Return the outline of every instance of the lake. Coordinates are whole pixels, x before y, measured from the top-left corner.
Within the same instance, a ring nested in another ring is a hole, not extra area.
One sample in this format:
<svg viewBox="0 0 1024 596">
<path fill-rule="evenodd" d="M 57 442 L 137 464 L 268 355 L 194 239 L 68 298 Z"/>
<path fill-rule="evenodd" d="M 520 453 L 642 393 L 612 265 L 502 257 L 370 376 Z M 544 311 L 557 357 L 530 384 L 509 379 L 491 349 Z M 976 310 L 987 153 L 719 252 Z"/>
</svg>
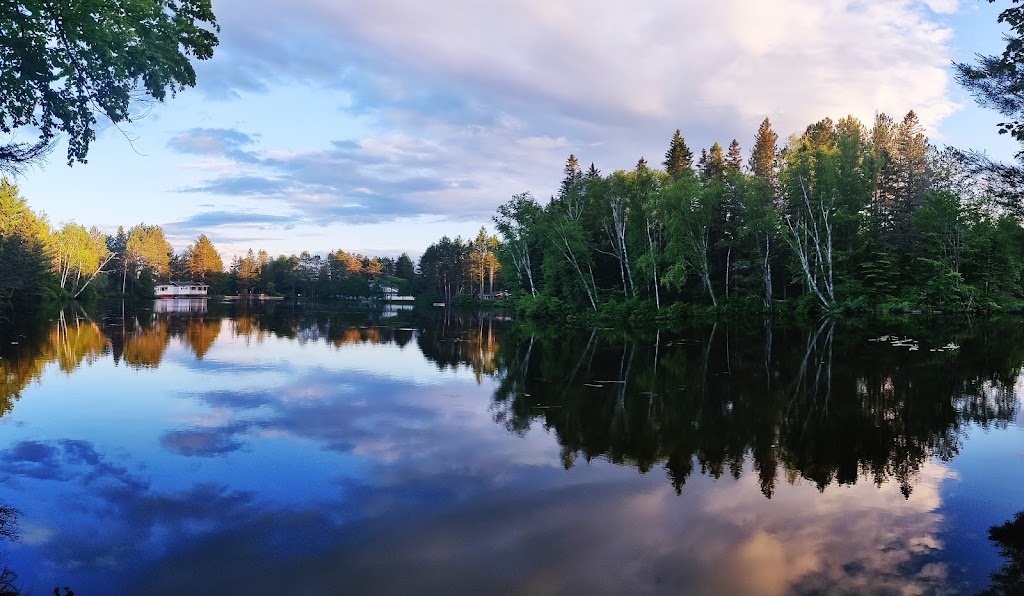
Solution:
<svg viewBox="0 0 1024 596">
<path fill-rule="evenodd" d="M 708 325 L 676 330 L 568 329 L 516 323 L 506 317 L 446 312 L 335 310 L 295 304 L 222 305 L 201 301 L 88 314 L 80 309 L 0 321 L 0 523 L 0 529 L 18 537 L 0 542 L 3 581 L 40 595 L 63 585 L 83 594 L 568 593 L 970 593 L 1022 585 L 1024 518 L 991 541 L 990 528 L 1010 523 L 1024 507 L 1024 437 L 1019 395 L 1024 363 L 1024 327 L 1018 319 L 960 321 L 920 318 L 866 328 L 835 320 L 797 328 L 766 324 Z"/>
</svg>

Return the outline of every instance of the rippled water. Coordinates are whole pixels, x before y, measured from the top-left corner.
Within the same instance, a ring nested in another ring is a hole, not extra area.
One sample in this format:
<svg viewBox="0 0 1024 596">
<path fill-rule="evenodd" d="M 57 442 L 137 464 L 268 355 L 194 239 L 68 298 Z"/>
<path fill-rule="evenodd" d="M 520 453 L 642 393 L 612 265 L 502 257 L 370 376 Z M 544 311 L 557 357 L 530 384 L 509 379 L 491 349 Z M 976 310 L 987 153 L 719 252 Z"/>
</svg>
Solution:
<svg viewBox="0 0 1024 596">
<path fill-rule="evenodd" d="M 488 316 L 402 312 L 334 312 L 283 304 L 252 308 L 160 303 L 155 309 L 94 314 L 67 311 L 49 320 L 22 316 L 0 324 L 0 504 L 18 511 L 9 525 L 21 538 L 0 543 L 14 586 L 40 594 L 65 585 L 80 593 L 638 593 L 978 592 L 996 578 L 996 588 L 1022 581 L 1024 523 L 1008 528 L 1014 539 L 989 540 L 989 528 L 1010 522 L 1024 506 L 1024 450 L 1019 395 L 1024 339 L 1019 321 L 938 323 L 918 320 L 899 327 L 862 329 L 828 321 L 805 329 L 750 325 L 652 331 L 541 329 Z"/>
</svg>

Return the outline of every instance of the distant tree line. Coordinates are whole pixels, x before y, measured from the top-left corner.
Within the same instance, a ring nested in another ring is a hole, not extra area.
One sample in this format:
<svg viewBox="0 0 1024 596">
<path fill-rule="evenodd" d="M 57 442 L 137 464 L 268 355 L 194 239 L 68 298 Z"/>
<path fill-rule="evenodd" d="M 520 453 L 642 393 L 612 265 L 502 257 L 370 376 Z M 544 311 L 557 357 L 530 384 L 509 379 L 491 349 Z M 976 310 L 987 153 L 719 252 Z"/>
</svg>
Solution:
<svg viewBox="0 0 1024 596">
<path fill-rule="evenodd" d="M 302 297 L 313 299 L 366 298 L 379 295 L 388 287 L 400 294 L 410 293 L 416 278 L 415 266 L 408 254 L 403 253 L 396 259 L 389 257 L 371 257 L 342 250 L 330 251 L 326 257 L 304 251 L 299 255 L 271 257 L 266 251 L 253 252 L 250 248 L 245 257 L 233 259 L 224 280 L 224 292 L 231 294 L 267 294 Z"/>
<path fill-rule="evenodd" d="M 213 294 L 268 294 L 326 299 L 335 298 L 364 298 L 380 294 L 389 289 L 402 294 L 411 294 L 418 285 L 414 261 L 405 252 L 398 258 L 372 257 L 340 250 L 329 252 L 325 257 L 304 252 L 299 255 L 270 257 L 267 252 L 249 250 L 245 256 L 233 258 L 227 267 L 212 241 L 204 233 L 181 252 L 174 251 L 160 226 L 140 224 L 107 236 L 95 227 L 88 228 L 72 222 L 55 228 L 42 216 L 31 210 L 16 186 L 4 178 L 0 182 L 0 300 L 23 305 L 62 299 L 93 299 L 104 297 L 153 298 L 156 284 L 162 281 L 187 280 L 209 283 Z"/>
</svg>

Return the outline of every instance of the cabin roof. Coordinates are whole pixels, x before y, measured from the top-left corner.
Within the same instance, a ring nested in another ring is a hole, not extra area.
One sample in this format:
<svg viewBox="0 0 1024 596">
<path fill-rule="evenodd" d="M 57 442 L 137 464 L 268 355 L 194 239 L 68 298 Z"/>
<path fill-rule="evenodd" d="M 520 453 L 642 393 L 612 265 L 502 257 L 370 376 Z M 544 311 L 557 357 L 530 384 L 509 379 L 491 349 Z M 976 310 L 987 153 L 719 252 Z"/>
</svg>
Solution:
<svg viewBox="0 0 1024 596">
<path fill-rule="evenodd" d="M 182 286 L 208 286 L 208 284 L 202 282 L 190 281 L 171 281 L 165 284 L 161 284 L 159 285 Z"/>
</svg>

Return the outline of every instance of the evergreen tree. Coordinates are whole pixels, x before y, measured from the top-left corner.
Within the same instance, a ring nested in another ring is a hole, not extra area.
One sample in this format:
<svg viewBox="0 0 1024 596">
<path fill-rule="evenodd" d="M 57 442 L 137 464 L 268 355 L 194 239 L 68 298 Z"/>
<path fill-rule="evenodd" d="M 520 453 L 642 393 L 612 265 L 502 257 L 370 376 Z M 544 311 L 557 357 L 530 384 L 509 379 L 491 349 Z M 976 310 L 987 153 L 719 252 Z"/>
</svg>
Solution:
<svg viewBox="0 0 1024 596">
<path fill-rule="evenodd" d="M 253 291 L 257 285 L 260 275 L 260 268 L 253 250 L 250 248 L 247 252 L 246 256 L 242 258 L 235 258 L 232 264 L 232 272 L 237 282 L 240 293 L 249 293 Z M 308 252 L 304 252 L 302 256 L 308 256 Z"/>
<path fill-rule="evenodd" d="M 1003 10 L 998 17 L 998 22 L 1010 25 L 1011 33 L 1004 36 L 1007 46 L 1001 55 L 979 55 L 977 65 L 956 64 L 957 81 L 970 91 L 980 105 L 992 108 L 1011 120 L 998 124 L 1000 134 L 1009 134 L 1024 144 L 1024 95 L 1021 90 L 1024 85 L 1024 7 L 1016 0 L 1013 5 Z M 1024 151 L 1018 154 L 1018 158 L 1024 158 Z"/>
<path fill-rule="evenodd" d="M 667 152 L 663 163 L 665 170 L 673 179 L 677 179 L 687 173 L 692 173 L 692 168 L 693 154 L 686 144 L 678 128 L 674 134 Z"/>
<path fill-rule="evenodd" d="M 579 181 L 583 179 L 583 175 L 578 160 L 574 154 L 570 154 L 566 162 L 564 169 L 564 176 L 559 189 L 559 196 L 565 196 Z"/>
<path fill-rule="evenodd" d="M 21 196 L 17 187 L 11 184 L 5 178 L 0 181 L 0 300 L 22 300 L 37 299 L 45 293 L 45 288 L 51 279 L 45 249 L 44 239 L 50 235 L 49 225 L 29 209 L 26 200 Z"/>
<path fill-rule="evenodd" d="M 909 111 L 898 127 L 896 133 L 896 153 L 895 157 L 897 197 L 898 210 L 902 213 L 907 214 L 924 204 L 924 196 L 929 185 L 927 166 L 930 145 L 915 111 Z"/>
<path fill-rule="evenodd" d="M 415 267 L 413 262 L 407 253 L 403 252 L 396 261 L 395 270 L 395 276 L 406 280 L 411 283 L 415 280 L 416 274 Z"/>
<path fill-rule="evenodd" d="M 473 293 L 481 297 L 484 292 L 484 287 L 486 276 L 489 248 L 488 237 L 486 229 L 482 226 L 479 231 L 477 236 L 474 240 L 470 242 L 468 249 L 468 256 L 465 262 L 467 270 L 467 276 L 474 285 Z"/>
<path fill-rule="evenodd" d="M 776 176 L 777 142 L 778 136 L 773 130 L 769 119 L 765 118 L 759 127 L 749 162 L 750 171 L 756 176 L 767 181 L 774 187 Z"/>
<path fill-rule="evenodd" d="M 717 180 L 722 181 L 725 177 L 726 165 L 724 152 L 722 146 L 716 142 L 712 146 L 708 155 L 705 168 L 705 176 L 707 180 Z"/>
<path fill-rule="evenodd" d="M 742 156 L 740 146 L 737 140 L 733 139 L 729 146 L 725 160 L 725 167 L 728 171 L 735 172 L 740 172 L 742 167 Z"/>
</svg>

